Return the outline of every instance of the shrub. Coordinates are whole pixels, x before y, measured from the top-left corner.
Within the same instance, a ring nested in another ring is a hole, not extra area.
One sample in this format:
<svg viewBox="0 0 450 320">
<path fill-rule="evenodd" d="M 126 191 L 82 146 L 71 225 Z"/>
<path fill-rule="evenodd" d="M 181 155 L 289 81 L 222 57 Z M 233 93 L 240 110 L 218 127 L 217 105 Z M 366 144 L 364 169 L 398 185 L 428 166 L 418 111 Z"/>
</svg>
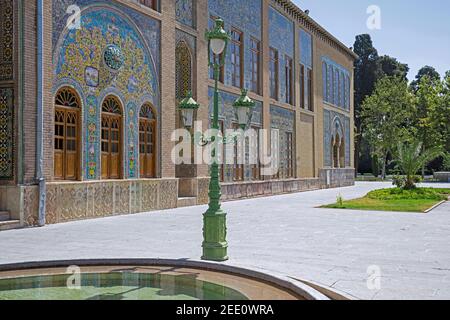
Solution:
<svg viewBox="0 0 450 320">
<path fill-rule="evenodd" d="M 344 200 L 341 194 L 339 194 L 337 198 L 337 204 L 339 207 L 343 207 L 344 205 Z"/>
<path fill-rule="evenodd" d="M 447 199 L 450 193 L 450 189 L 419 188 L 408 190 L 400 188 L 393 188 L 389 189 L 385 189 L 377 190 L 373 191 L 368 194 L 368 198 L 372 199 L 381 200 L 436 200 L 438 201 Z"/>
<path fill-rule="evenodd" d="M 394 185 L 398 188 L 403 188 L 406 182 L 406 178 L 403 176 L 399 176 L 397 175 L 393 177 L 393 185 Z"/>
</svg>

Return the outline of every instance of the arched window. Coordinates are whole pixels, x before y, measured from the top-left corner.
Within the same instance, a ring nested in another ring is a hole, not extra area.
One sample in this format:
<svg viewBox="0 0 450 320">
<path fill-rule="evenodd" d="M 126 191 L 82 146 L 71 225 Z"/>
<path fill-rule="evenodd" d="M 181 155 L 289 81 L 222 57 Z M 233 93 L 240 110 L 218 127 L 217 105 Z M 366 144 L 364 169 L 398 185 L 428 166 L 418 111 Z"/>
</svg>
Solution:
<svg viewBox="0 0 450 320">
<path fill-rule="evenodd" d="M 339 152 L 340 158 L 340 166 L 341 168 L 345 168 L 346 167 L 345 160 L 345 141 L 344 137 L 343 137 L 340 142 L 340 148 Z"/>
<path fill-rule="evenodd" d="M 146 103 L 141 107 L 139 123 L 139 141 L 140 163 L 140 174 L 141 178 L 156 178 L 156 145 L 157 121 L 156 115 L 153 108 L 150 104 Z"/>
<path fill-rule="evenodd" d="M 336 134 L 336 136 L 333 140 L 333 168 L 338 168 L 340 167 L 339 162 L 339 158 L 340 158 L 339 154 L 340 148 L 339 143 L 340 145 L 340 139 L 339 134 Z"/>
<path fill-rule="evenodd" d="M 192 91 L 192 59 L 190 51 L 188 47 L 184 41 L 181 41 L 176 48 L 176 95 L 177 99 L 182 99 L 186 97 L 189 91 Z"/>
<path fill-rule="evenodd" d="M 102 122 L 101 145 L 102 154 L 101 157 L 101 165 L 102 179 L 118 179 L 122 178 L 122 108 L 119 100 L 113 96 L 107 96 L 102 105 Z"/>
<path fill-rule="evenodd" d="M 78 180 L 80 177 L 80 121 L 80 114 L 81 104 L 78 95 L 70 88 L 62 88 L 57 92 L 55 99 L 54 144 L 54 178 L 58 180 Z"/>
</svg>

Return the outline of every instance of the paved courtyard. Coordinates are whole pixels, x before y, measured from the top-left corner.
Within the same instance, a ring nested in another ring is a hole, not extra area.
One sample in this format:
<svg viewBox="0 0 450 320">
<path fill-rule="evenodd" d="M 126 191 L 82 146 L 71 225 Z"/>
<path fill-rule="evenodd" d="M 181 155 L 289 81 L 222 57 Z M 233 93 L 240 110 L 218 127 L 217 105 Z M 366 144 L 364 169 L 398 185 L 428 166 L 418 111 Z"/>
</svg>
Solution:
<svg viewBox="0 0 450 320">
<path fill-rule="evenodd" d="M 359 183 L 354 187 L 317 191 L 225 203 L 224 207 L 229 213 L 229 252 L 231 259 L 228 263 L 261 268 L 320 283 L 340 290 L 362 299 L 450 299 L 450 202 L 446 203 L 429 214 L 367 212 L 315 208 L 333 202 L 340 193 L 345 199 L 358 198 L 371 190 L 390 186 L 385 183 Z M 38 228 L 0 232 L 0 264 L 29 261 L 100 258 L 162 258 L 197 259 L 201 256 L 202 226 L 202 215 L 206 207 L 187 208 L 55 225 Z M 381 271 L 381 290 L 370 290 L 367 285 L 369 266 L 377 266 Z"/>
</svg>

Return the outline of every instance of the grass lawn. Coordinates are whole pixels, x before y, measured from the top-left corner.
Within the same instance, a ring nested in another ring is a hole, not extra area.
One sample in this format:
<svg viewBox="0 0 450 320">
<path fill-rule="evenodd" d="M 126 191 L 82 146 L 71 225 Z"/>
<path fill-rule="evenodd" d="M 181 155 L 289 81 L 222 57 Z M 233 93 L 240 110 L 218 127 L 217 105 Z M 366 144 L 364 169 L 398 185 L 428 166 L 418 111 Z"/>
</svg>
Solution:
<svg viewBox="0 0 450 320">
<path fill-rule="evenodd" d="M 386 189 L 376 190 L 371 192 L 363 198 L 347 201 L 343 200 L 331 205 L 323 206 L 323 208 L 353 209 L 358 210 L 383 211 L 406 212 L 424 212 L 436 204 L 444 200 L 447 200 L 450 194 L 450 189 L 418 188 L 414 190 L 404 190 L 396 188 Z"/>
</svg>

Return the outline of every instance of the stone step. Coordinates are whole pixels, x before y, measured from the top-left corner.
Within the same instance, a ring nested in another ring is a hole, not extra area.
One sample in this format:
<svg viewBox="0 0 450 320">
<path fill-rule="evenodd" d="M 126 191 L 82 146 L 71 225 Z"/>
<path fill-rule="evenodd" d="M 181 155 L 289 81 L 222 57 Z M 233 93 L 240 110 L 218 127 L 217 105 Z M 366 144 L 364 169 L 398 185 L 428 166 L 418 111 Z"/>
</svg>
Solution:
<svg viewBox="0 0 450 320">
<path fill-rule="evenodd" d="M 0 221 L 0 231 L 10 230 L 13 229 L 17 229 L 21 227 L 20 222 L 19 220 L 10 220 L 8 221 Z"/>
<path fill-rule="evenodd" d="M 0 221 L 6 221 L 10 220 L 10 213 L 6 211 L 0 211 Z"/>
<path fill-rule="evenodd" d="M 182 198 L 178 198 L 177 207 L 182 208 L 180 207 L 185 207 L 196 206 L 197 204 L 197 198 L 195 197 L 180 197 Z"/>
</svg>

